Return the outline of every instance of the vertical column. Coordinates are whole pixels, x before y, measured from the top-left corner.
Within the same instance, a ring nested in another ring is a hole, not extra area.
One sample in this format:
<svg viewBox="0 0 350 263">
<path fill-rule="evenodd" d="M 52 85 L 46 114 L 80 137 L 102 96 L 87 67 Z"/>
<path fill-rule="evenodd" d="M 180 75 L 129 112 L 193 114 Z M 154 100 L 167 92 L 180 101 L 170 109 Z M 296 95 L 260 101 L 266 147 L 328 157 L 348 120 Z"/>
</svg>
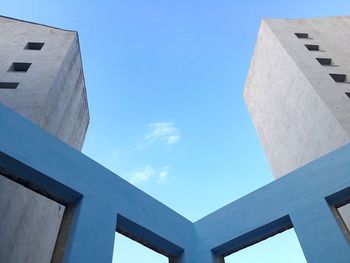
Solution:
<svg viewBox="0 0 350 263">
<path fill-rule="evenodd" d="M 223 263 L 212 253 L 211 248 L 208 247 L 205 241 L 198 238 L 199 237 L 194 237 L 193 241 L 190 247 L 186 247 L 184 253 L 181 257 L 179 263 Z"/>
<path fill-rule="evenodd" d="M 116 214 L 104 209 L 98 202 L 87 200 L 83 198 L 75 209 L 73 219 L 70 227 L 70 231 L 64 254 L 63 263 L 71 263 L 82 262 L 87 263 L 91 262 L 108 263 L 112 263 L 114 242 L 116 226 Z"/>
<path fill-rule="evenodd" d="M 199 253 L 195 254 L 192 255 L 194 260 L 193 262 L 198 263 L 221 263 L 223 262 L 222 259 L 217 259 L 215 255 L 212 253 L 210 249 L 204 249 L 206 250 L 201 250 Z"/>
<path fill-rule="evenodd" d="M 347 263 L 350 259 L 350 247 L 346 236 L 330 208 L 325 199 L 319 199 L 319 200 L 305 204 L 296 211 L 290 215 L 296 233 L 300 242 L 308 263 L 319 263 L 323 262 L 342 263 Z"/>
</svg>

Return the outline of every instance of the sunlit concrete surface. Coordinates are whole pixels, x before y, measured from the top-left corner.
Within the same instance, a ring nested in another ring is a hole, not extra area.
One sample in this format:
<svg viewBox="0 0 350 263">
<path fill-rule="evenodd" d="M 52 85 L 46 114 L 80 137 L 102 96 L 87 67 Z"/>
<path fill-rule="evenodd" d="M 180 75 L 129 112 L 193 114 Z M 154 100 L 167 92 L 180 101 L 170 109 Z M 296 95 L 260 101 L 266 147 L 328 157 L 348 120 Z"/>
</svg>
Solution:
<svg viewBox="0 0 350 263">
<path fill-rule="evenodd" d="M 266 19 L 262 21 L 244 92 L 244 97 L 257 132 L 263 146 L 275 178 L 279 178 L 312 161 L 350 142 L 350 100 L 346 94 L 349 90 L 349 77 L 347 76 L 344 82 L 334 82 L 329 73 L 350 74 L 350 53 L 347 42 L 350 38 L 350 16 L 312 19 Z M 350 228 L 350 205 L 340 209 L 344 220 Z M 322 65 L 316 58 L 330 58 L 330 65 Z M 318 45 L 318 50 L 311 51 L 306 48 L 305 44 Z M 300 33 L 305 35 L 297 37 Z"/>
<path fill-rule="evenodd" d="M 329 73 L 350 74 L 350 51 L 347 43 L 350 38 L 350 16 L 313 19 L 300 19 L 296 20 L 278 19 L 266 19 L 262 21 L 244 92 L 244 97 L 258 135 L 263 146 L 274 176 L 278 178 L 350 142 L 349 138 L 350 132 L 350 98 L 344 93 L 349 91 L 349 84 L 334 82 Z M 321 65 L 315 58 L 331 58 L 331 65 Z M 319 45 L 319 51 L 309 51 L 304 44 Z M 306 33 L 308 38 L 298 38 L 294 33 Z"/>
<path fill-rule="evenodd" d="M 83 144 L 89 121 L 89 114 L 79 45 L 77 32 L 65 30 L 0 16 L 0 83 L 19 83 L 16 89 L 0 88 L 0 102 L 7 106 L 71 146 L 80 150 Z M 27 72 L 17 72 L 9 70 L 13 62 L 25 62 L 31 64 Z M 41 50 L 32 50 L 27 48 L 28 42 L 43 43 Z"/>
</svg>

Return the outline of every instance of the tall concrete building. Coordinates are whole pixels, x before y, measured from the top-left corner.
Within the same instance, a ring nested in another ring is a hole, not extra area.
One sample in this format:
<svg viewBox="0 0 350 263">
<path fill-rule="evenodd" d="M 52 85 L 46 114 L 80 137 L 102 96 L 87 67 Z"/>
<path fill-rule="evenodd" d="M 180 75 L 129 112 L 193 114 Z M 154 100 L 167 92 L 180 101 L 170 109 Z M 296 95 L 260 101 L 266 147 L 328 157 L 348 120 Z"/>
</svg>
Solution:
<svg viewBox="0 0 350 263">
<path fill-rule="evenodd" d="M 350 74 L 350 51 L 349 47 L 350 33 L 350 17 L 330 17 L 328 18 L 292 20 L 280 19 L 266 19 L 262 21 L 244 92 L 244 97 L 253 121 L 271 167 L 274 176 L 278 178 L 350 142 L 350 87 L 348 75 Z"/>
<path fill-rule="evenodd" d="M 350 16 L 292 20 L 282 19 L 266 19 L 262 21 L 244 92 L 244 98 L 275 178 L 279 178 L 345 145 L 350 143 L 350 78 L 350 51 L 349 47 L 350 33 Z M 346 225 L 350 230 L 350 205 L 346 205 L 339 208 L 339 212 Z"/>
<path fill-rule="evenodd" d="M 0 17 L 0 102 L 45 130 L 52 135 L 79 151 L 82 147 L 89 122 L 89 116 L 86 92 L 77 32 L 60 29 L 5 17 Z M 50 262 L 61 223 L 65 207 L 60 204 L 11 181 L 0 175 L 0 212 L 1 216 L 0 231 L 0 262 L 14 263 L 25 262 L 45 263 Z"/>
<path fill-rule="evenodd" d="M 0 17 L 0 43 L 1 47 L 0 54 L 0 102 L 41 127 L 50 133 L 78 150 L 82 147 L 89 122 L 89 115 L 79 45 L 78 34 L 74 32 L 22 21 L 4 17 Z"/>
</svg>

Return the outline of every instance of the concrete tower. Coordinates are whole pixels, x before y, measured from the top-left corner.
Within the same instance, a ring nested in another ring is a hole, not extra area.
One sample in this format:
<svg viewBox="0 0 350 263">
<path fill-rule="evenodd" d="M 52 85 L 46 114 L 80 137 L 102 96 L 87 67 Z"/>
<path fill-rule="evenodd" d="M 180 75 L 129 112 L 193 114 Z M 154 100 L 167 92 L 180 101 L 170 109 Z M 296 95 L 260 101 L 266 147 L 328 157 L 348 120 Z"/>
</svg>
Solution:
<svg viewBox="0 0 350 263">
<path fill-rule="evenodd" d="M 77 32 L 64 30 L 5 17 L 0 17 L 0 102 L 36 124 L 54 136 L 78 150 L 82 148 L 89 121 L 89 114 Z M 14 263 L 25 262 L 45 263 L 50 262 L 65 208 L 63 205 L 36 193 L 0 175 L 0 212 L 1 216 L 0 231 L 0 262 Z"/>
<path fill-rule="evenodd" d="M 350 85 L 348 76 L 350 72 L 350 51 L 348 45 L 350 38 L 350 16 L 313 19 L 292 20 L 280 19 L 266 19 L 262 21 L 255 49 L 244 90 L 244 98 L 275 178 L 279 178 L 308 163 L 349 143 L 350 139 Z M 337 209 L 348 229 L 350 230 L 350 203 Z"/>
<path fill-rule="evenodd" d="M 276 19 L 266 19 L 262 21 L 244 92 L 244 97 L 258 134 L 262 143 L 275 178 L 278 178 L 350 142 L 350 87 L 348 75 L 350 71 L 350 51 L 349 47 L 350 33 L 350 17 L 331 17 L 329 18 L 294 20 Z"/>
<path fill-rule="evenodd" d="M 0 92 L 0 102 L 41 127 L 50 133 L 78 150 L 82 147 L 89 122 L 89 116 L 83 72 L 77 32 L 69 31 L 8 18 L 0 17 Z"/>
</svg>

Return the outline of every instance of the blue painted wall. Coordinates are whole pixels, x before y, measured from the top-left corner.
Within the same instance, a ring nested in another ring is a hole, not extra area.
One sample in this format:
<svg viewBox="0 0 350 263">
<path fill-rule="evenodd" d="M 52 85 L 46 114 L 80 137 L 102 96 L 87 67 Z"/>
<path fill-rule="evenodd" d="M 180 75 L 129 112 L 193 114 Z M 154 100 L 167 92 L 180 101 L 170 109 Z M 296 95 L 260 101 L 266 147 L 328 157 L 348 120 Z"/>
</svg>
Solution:
<svg viewBox="0 0 350 263">
<path fill-rule="evenodd" d="M 345 146 L 240 199 L 193 223 L 130 184 L 89 158 L 53 137 L 7 108 L 0 104 L 0 172 L 35 191 L 40 192 L 72 208 L 72 219 L 65 248 L 64 262 L 103 262 L 110 263 L 112 259 L 114 239 L 116 229 L 171 257 L 179 257 L 181 263 L 213 263 L 219 257 L 245 247 L 286 229 L 294 227 L 307 261 L 312 263 L 329 262 L 335 263 L 350 262 L 350 252 L 348 235 L 339 223 L 333 211 L 332 205 L 340 203 L 350 197 L 350 145 Z"/>
</svg>

